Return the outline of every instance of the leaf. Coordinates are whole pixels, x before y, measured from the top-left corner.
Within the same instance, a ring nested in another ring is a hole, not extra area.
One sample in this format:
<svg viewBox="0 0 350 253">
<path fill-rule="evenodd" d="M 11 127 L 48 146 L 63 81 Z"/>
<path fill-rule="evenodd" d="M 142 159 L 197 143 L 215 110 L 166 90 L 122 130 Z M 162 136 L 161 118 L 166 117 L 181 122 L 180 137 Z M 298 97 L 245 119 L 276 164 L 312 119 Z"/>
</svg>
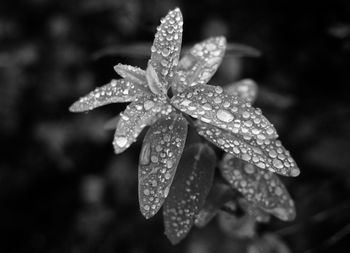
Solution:
<svg viewBox="0 0 350 253">
<path fill-rule="evenodd" d="M 199 134 L 223 150 L 230 153 L 236 157 L 254 165 L 262 169 L 271 171 L 282 175 L 295 177 L 300 174 L 300 170 L 288 151 L 283 146 L 279 140 L 268 140 L 260 141 L 253 139 L 247 140 L 240 136 L 202 122 L 196 120 L 195 125 Z"/>
<path fill-rule="evenodd" d="M 154 94 L 161 95 L 165 95 L 167 92 L 166 88 L 163 85 L 160 81 L 156 72 L 152 65 L 148 64 L 147 70 L 146 71 L 146 75 L 147 83 L 149 88 Z"/>
<path fill-rule="evenodd" d="M 194 86 L 200 84 L 206 84 L 211 78 L 215 73 L 221 63 L 225 53 L 226 45 L 226 39 L 223 37 L 213 37 L 196 44 L 192 47 L 188 53 L 183 56 L 178 65 L 176 75 L 172 86 L 174 94 L 183 92 L 187 87 Z"/>
<path fill-rule="evenodd" d="M 158 75 L 160 82 L 163 86 L 166 91 L 169 86 L 173 78 L 175 69 L 178 63 L 181 49 L 183 20 L 181 12 L 179 7 L 168 13 L 167 16 L 162 19 L 160 25 L 157 30 L 153 44 L 151 48 L 151 58 L 149 63 L 155 70 Z"/>
<path fill-rule="evenodd" d="M 229 95 L 219 86 L 203 85 L 199 85 L 199 86 L 188 88 L 185 92 L 178 94 L 172 98 L 171 103 L 178 109 L 187 114 L 204 122 L 240 135 L 246 139 L 253 139 L 264 140 L 277 138 L 278 136 L 274 127 L 262 114 L 260 109 L 251 108 L 251 104 L 237 97 Z"/>
<path fill-rule="evenodd" d="M 287 246 L 277 235 L 273 234 L 264 234 L 264 235 L 258 238 L 254 239 L 250 245 L 248 246 L 247 251 L 249 253 L 265 253 L 269 252 L 280 253 L 291 253 L 291 251 Z"/>
<path fill-rule="evenodd" d="M 234 198 L 235 195 L 231 188 L 231 187 L 226 184 L 217 182 L 215 182 L 204 205 L 196 217 L 195 222 L 196 226 L 201 228 L 207 225 L 218 212 L 225 203 Z"/>
<path fill-rule="evenodd" d="M 114 150 L 117 155 L 122 152 L 130 146 L 137 138 L 145 126 L 150 125 L 156 121 L 161 115 L 165 115 L 169 114 L 172 110 L 171 106 L 166 104 L 165 101 L 158 99 L 160 98 L 150 95 L 139 98 L 129 105 L 124 112 L 120 114 L 121 117 L 117 124 L 113 142 Z"/>
<path fill-rule="evenodd" d="M 158 212 L 168 194 L 180 159 L 184 148 L 187 134 L 187 120 L 180 114 L 172 113 L 172 114 L 162 117 L 154 124 L 150 127 L 144 139 L 139 160 L 139 171 L 138 175 L 139 181 L 139 202 L 141 212 L 147 220 Z"/>
<path fill-rule="evenodd" d="M 253 80 L 249 79 L 244 79 L 225 86 L 224 88 L 227 93 L 233 96 L 236 96 L 241 98 L 252 104 L 253 103 L 254 103 L 258 93 L 258 87 L 257 85 Z"/>
<path fill-rule="evenodd" d="M 287 221 L 293 220 L 295 217 L 295 208 L 294 203 L 282 182 L 279 179 L 274 173 L 260 169 L 233 156 L 227 153 L 224 157 L 220 165 L 220 170 L 223 177 L 230 183 L 232 187 L 240 192 L 247 200 L 247 201 L 282 220 Z"/>
<path fill-rule="evenodd" d="M 111 118 L 105 122 L 103 127 L 104 127 L 105 130 L 115 130 L 120 119 L 121 118 L 120 115 L 118 115 L 116 116 L 112 118 Z"/>
<path fill-rule="evenodd" d="M 261 56 L 261 52 L 258 50 L 252 47 L 246 45 L 234 43 L 228 43 L 227 46 L 226 52 L 226 56 L 240 57 L 244 56 L 249 57 L 259 57 Z"/>
<path fill-rule="evenodd" d="M 101 106 L 112 103 L 130 102 L 133 101 L 138 97 L 144 95 L 145 91 L 140 86 L 128 81 L 121 79 L 117 80 L 113 79 L 112 81 L 105 85 L 97 88 L 91 92 L 87 95 L 81 98 L 76 102 L 68 108 L 72 112 L 81 112 L 88 111 Z"/>
<path fill-rule="evenodd" d="M 137 67 L 135 67 L 128 65 L 120 64 L 116 64 L 118 65 L 114 66 L 114 69 L 120 76 L 129 81 L 137 84 L 144 87 L 147 87 L 145 73 L 146 75 L 145 71 Z"/>
<path fill-rule="evenodd" d="M 173 183 L 170 189 L 170 193 L 164 204 L 163 211 L 165 229 L 165 233 L 169 239 L 174 244 L 176 244 L 186 237 L 192 226 L 195 218 L 201 208 L 204 204 L 213 182 L 214 171 L 216 163 L 216 153 L 207 145 L 198 143 L 185 150 L 184 154 L 179 163 L 178 170 Z"/>
<path fill-rule="evenodd" d="M 265 223 L 269 221 L 270 221 L 270 215 L 258 207 L 250 203 L 244 198 L 241 198 L 238 200 L 239 204 L 244 211 L 251 216 L 254 217 L 257 222 Z"/>
</svg>

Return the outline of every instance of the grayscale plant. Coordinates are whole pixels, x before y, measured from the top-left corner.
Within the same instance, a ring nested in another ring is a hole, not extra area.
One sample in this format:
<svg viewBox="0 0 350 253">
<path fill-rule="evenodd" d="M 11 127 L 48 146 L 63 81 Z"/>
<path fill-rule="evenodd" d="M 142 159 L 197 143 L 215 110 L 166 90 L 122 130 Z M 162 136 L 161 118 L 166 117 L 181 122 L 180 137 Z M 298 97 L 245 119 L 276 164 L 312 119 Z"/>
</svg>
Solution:
<svg viewBox="0 0 350 253">
<path fill-rule="evenodd" d="M 275 173 L 285 176 L 299 176 L 299 170 L 293 159 L 280 142 L 275 128 L 258 109 L 251 106 L 257 95 L 257 86 L 252 80 L 244 80 L 234 84 L 225 90 L 221 87 L 207 84 L 222 62 L 226 48 L 226 39 L 222 37 L 213 37 L 195 45 L 180 60 L 183 19 L 179 8 L 169 12 L 158 27 L 151 50 L 151 57 L 146 70 L 131 66 L 119 64 L 113 68 L 122 77 L 94 90 L 74 103 L 69 110 L 73 112 L 84 112 L 106 104 L 131 102 L 117 120 L 113 144 L 115 153 L 119 154 L 127 149 L 134 142 L 145 127 L 150 126 L 144 139 L 139 160 L 138 176 L 139 201 L 141 213 L 148 219 L 156 214 L 162 206 L 166 234 L 172 243 L 177 243 L 187 235 L 193 224 L 202 227 L 231 202 L 242 207 L 254 221 L 266 222 L 271 214 L 282 220 L 292 220 L 295 216 L 294 204 L 283 184 Z M 199 135 L 226 152 L 221 162 L 217 162 L 217 156 L 212 147 L 205 142 L 198 143 L 185 148 L 188 127 L 194 127 Z M 214 181 L 214 169 L 219 168 L 224 182 Z"/>
</svg>

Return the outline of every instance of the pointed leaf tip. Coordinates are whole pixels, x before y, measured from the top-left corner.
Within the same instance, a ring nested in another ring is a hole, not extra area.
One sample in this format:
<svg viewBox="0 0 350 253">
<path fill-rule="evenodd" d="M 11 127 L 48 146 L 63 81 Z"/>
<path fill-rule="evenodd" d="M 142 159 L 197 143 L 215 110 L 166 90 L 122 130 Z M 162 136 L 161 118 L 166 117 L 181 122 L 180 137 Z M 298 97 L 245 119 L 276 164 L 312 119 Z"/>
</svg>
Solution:
<svg viewBox="0 0 350 253">
<path fill-rule="evenodd" d="M 194 222 L 196 216 L 204 204 L 212 185 L 214 175 L 214 171 L 216 163 L 216 153 L 207 145 L 198 143 L 185 150 L 184 154 L 179 164 L 176 176 L 170 190 L 170 193 L 164 204 L 163 213 L 165 229 L 165 233 L 169 240 L 174 244 L 176 244 L 186 237 Z"/>
<path fill-rule="evenodd" d="M 241 136 L 210 125 L 200 121 L 196 121 L 195 125 L 199 134 L 204 137 L 218 147 L 240 159 L 252 164 L 263 170 L 268 170 L 284 176 L 290 176 L 294 177 L 299 175 L 300 171 L 298 167 L 288 150 L 285 149 L 279 140 L 258 140 L 252 139 L 248 140 Z"/>
<path fill-rule="evenodd" d="M 139 186 L 139 201 L 141 213 L 148 219 L 156 214 L 162 205 L 169 192 L 178 164 L 182 154 L 186 139 L 187 133 L 187 120 L 180 114 L 173 113 L 165 117 L 160 118 L 157 122 L 150 127 L 144 139 L 139 160 L 139 170 L 138 174 Z"/>
<path fill-rule="evenodd" d="M 177 7 L 175 10 L 169 12 L 161 21 L 161 23 L 157 30 L 153 44 L 151 48 L 151 58 L 149 62 L 153 67 L 158 75 L 160 82 L 165 90 L 167 90 L 172 81 L 174 74 L 175 69 L 178 63 L 181 49 L 182 37 L 182 32 L 183 20 L 181 12 Z"/>
<path fill-rule="evenodd" d="M 101 106 L 113 103 L 129 102 L 133 101 L 138 97 L 142 96 L 144 94 L 144 90 L 140 89 L 140 87 L 136 85 L 131 82 L 121 79 L 118 80 L 114 79 L 107 84 L 103 86 L 97 88 L 91 92 L 87 95 L 81 98 L 72 105 L 70 106 L 69 110 L 72 112 L 81 112 L 88 111 Z"/>
</svg>

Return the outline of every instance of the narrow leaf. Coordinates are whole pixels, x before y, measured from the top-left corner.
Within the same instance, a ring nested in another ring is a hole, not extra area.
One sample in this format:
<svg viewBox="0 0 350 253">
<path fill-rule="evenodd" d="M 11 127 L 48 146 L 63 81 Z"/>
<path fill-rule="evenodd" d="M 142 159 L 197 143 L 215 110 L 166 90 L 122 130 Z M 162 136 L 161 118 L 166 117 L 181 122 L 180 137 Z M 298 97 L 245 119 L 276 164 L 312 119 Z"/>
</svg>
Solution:
<svg viewBox="0 0 350 253">
<path fill-rule="evenodd" d="M 216 163 L 216 154 L 208 145 L 200 144 L 196 144 L 187 149 L 180 161 L 175 179 L 170 189 L 170 193 L 166 200 L 163 208 L 163 212 L 165 228 L 165 233 L 171 242 L 175 244 L 179 242 L 184 238 L 190 230 L 199 211 L 204 204 L 213 182 L 214 171 Z"/>
<path fill-rule="evenodd" d="M 186 139 L 187 133 L 187 120 L 180 114 L 173 113 L 165 117 L 160 118 L 157 122 L 150 127 L 144 139 L 139 160 L 139 171 L 138 175 L 139 181 L 139 199 L 140 209 L 145 218 L 149 218 L 156 214 L 162 205 L 169 192 L 178 164 L 182 154 Z"/>
<path fill-rule="evenodd" d="M 104 129 L 107 130 L 115 130 L 120 119 L 121 118 L 120 115 L 118 115 L 108 120 L 104 123 Z"/>
<path fill-rule="evenodd" d="M 298 167 L 288 150 L 285 149 L 279 140 L 269 140 L 267 139 L 263 141 L 253 139 L 247 140 L 240 136 L 202 122 L 197 120 L 195 123 L 198 133 L 217 146 L 225 151 L 230 153 L 236 157 L 254 165 L 262 169 L 267 170 L 286 176 L 290 176 L 294 177 L 299 175 L 300 171 Z"/>
<path fill-rule="evenodd" d="M 227 94 L 220 86 L 202 85 L 201 85 L 187 89 L 185 92 L 178 94 L 172 98 L 171 103 L 178 109 L 204 122 L 240 135 L 246 139 L 256 139 L 261 140 L 278 138 L 278 136 L 274 127 L 262 114 L 260 109 L 253 108 L 250 103 L 247 102 L 238 97 Z"/>
<path fill-rule="evenodd" d="M 158 74 L 160 82 L 164 87 L 166 91 L 173 78 L 175 69 L 178 63 L 181 49 L 183 20 L 182 15 L 180 9 L 176 8 L 175 10 L 169 12 L 166 17 L 163 18 L 160 25 L 157 30 L 153 44 L 151 48 L 151 58 L 149 62 L 153 67 Z"/>
<path fill-rule="evenodd" d="M 234 43 L 230 43 L 227 45 L 226 56 L 241 57 L 259 57 L 261 56 L 261 52 L 257 49 L 246 45 Z"/>
<path fill-rule="evenodd" d="M 161 115 L 165 115 L 170 113 L 172 109 L 169 105 L 164 103 L 166 102 L 152 95 L 139 98 L 128 106 L 124 112 L 120 114 L 121 117 L 117 124 L 113 142 L 114 150 L 117 155 L 122 152 L 130 146 L 137 138 L 145 126 L 149 125 L 155 122 Z"/>
<path fill-rule="evenodd" d="M 220 170 L 223 177 L 230 183 L 232 187 L 240 192 L 247 200 L 247 201 L 284 221 L 293 220 L 295 217 L 295 210 L 294 203 L 282 182 L 279 179 L 274 173 L 264 170 L 262 170 L 227 153 L 224 157 L 220 166 Z"/>
<path fill-rule="evenodd" d="M 139 68 L 133 66 L 121 64 L 116 64 L 118 65 L 114 66 L 114 70 L 122 77 L 127 80 L 131 82 L 136 83 L 141 86 L 147 87 L 146 82 L 145 71 Z"/>
<path fill-rule="evenodd" d="M 187 87 L 194 86 L 200 84 L 206 84 L 211 78 L 215 73 L 222 61 L 225 52 L 226 44 L 226 39 L 223 37 L 213 37 L 194 45 L 187 54 L 182 57 L 177 67 L 176 75 L 172 86 L 174 94 L 183 92 Z"/>
<path fill-rule="evenodd" d="M 146 75 L 147 83 L 149 88 L 153 93 L 154 94 L 165 95 L 167 92 L 166 87 L 161 83 L 157 74 L 154 68 L 149 64 L 146 71 Z"/>
<path fill-rule="evenodd" d="M 256 83 L 253 80 L 249 79 L 244 79 L 237 82 L 230 84 L 226 85 L 224 88 L 227 93 L 233 96 L 236 96 L 241 98 L 252 104 L 253 103 L 254 103 L 258 93 L 258 87 Z"/>
<path fill-rule="evenodd" d="M 138 97 L 142 96 L 146 92 L 140 86 L 128 81 L 121 79 L 117 80 L 113 79 L 111 82 L 101 87 L 99 87 L 94 90 L 87 95 L 81 98 L 68 109 L 72 112 L 81 112 L 88 111 L 101 106 L 112 103 L 129 102 L 134 101 Z"/>
<path fill-rule="evenodd" d="M 201 228 L 207 225 L 218 212 L 225 203 L 234 198 L 234 193 L 230 186 L 226 184 L 217 182 L 214 184 L 204 205 L 196 217 L 195 222 L 196 226 Z"/>
</svg>

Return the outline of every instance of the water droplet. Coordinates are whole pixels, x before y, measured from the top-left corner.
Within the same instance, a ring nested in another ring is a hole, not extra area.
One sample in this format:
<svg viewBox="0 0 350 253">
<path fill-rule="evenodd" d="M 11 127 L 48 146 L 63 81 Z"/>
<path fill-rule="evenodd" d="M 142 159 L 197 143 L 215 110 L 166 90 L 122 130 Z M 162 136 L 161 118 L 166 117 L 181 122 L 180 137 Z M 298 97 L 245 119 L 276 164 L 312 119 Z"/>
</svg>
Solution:
<svg viewBox="0 0 350 253">
<path fill-rule="evenodd" d="M 230 122 L 234 119 L 233 115 L 229 112 L 225 110 L 224 110 L 221 109 L 217 111 L 216 115 L 218 119 L 224 122 Z"/>
<path fill-rule="evenodd" d="M 274 159 L 273 162 L 273 166 L 279 169 L 282 169 L 283 168 L 283 164 L 280 160 L 276 159 Z"/>
<path fill-rule="evenodd" d="M 154 107 L 155 103 L 153 101 L 149 100 L 148 100 L 144 102 L 144 107 L 146 111 L 147 111 Z"/>
<path fill-rule="evenodd" d="M 124 146 L 126 145 L 128 141 L 126 137 L 122 136 L 119 136 L 115 138 L 115 142 L 118 146 L 122 148 L 122 147 L 126 147 Z"/>
</svg>

